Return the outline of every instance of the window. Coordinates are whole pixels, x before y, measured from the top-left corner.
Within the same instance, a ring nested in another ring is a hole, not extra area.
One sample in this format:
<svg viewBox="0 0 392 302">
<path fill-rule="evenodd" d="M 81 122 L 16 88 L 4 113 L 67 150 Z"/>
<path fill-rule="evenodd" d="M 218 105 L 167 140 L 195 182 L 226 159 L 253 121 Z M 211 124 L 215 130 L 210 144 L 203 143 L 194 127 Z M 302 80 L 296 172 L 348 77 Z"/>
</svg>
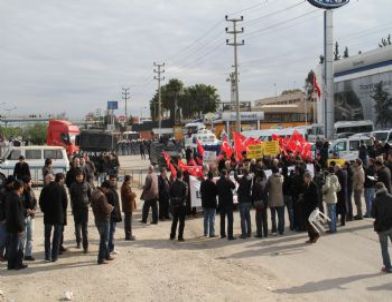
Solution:
<svg viewBox="0 0 392 302">
<path fill-rule="evenodd" d="M 344 142 L 340 142 L 336 144 L 335 147 L 335 151 L 338 152 L 346 151 L 346 146 L 347 146 L 346 144 L 348 143 Z"/>
<path fill-rule="evenodd" d="M 59 149 L 55 150 L 44 150 L 44 159 L 63 159 L 63 154 L 61 150 Z"/>
<path fill-rule="evenodd" d="M 352 151 L 357 151 L 359 150 L 360 142 L 361 141 L 350 141 L 349 146 L 349 150 Z"/>
<path fill-rule="evenodd" d="M 26 159 L 41 159 L 41 154 L 42 154 L 41 150 L 27 150 L 25 151 L 26 157 Z"/>
<path fill-rule="evenodd" d="M 21 150 L 12 150 L 8 157 L 9 160 L 18 160 L 21 155 Z"/>
</svg>

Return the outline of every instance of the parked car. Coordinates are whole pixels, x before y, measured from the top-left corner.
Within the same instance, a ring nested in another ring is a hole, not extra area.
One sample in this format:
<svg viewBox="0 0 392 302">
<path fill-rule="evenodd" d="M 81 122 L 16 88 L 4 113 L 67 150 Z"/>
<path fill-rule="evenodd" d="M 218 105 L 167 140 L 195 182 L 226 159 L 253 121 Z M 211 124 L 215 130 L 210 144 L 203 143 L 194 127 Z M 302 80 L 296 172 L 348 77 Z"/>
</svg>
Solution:
<svg viewBox="0 0 392 302">
<path fill-rule="evenodd" d="M 370 136 L 359 136 L 355 135 L 348 138 L 344 138 L 333 141 L 329 149 L 330 157 L 334 157 L 335 156 L 341 159 L 348 161 L 352 161 L 356 160 L 359 156 L 359 148 L 363 140 L 368 146 L 370 143 Z"/>
</svg>

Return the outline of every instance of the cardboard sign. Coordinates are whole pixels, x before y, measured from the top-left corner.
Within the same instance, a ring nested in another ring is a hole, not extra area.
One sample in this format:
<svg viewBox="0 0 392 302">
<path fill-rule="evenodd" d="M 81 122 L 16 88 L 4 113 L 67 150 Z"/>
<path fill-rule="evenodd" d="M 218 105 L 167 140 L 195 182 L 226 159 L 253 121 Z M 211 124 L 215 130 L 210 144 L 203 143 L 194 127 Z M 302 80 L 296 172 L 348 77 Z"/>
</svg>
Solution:
<svg viewBox="0 0 392 302">
<path fill-rule="evenodd" d="M 203 162 L 207 163 L 211 162 L 215 162 L 217 157 L 216 156 L 216 152 L 214 151 L 204 151 Z"/>
<path fill-rule="evenodd" d="M 279 142 L 277 141 L 267 141 L 263 143 L 263 155 L 266 156 L 276 156 L 280 154 L 280 149 Z"/>
<path fill-rule="evenodd" d="M 247 158 L 252 159 L 259 159 L 263 157 L 263 144 L 258 144 L 254 145 L 251 145 L 248 147 L 249 151 L 247 153 Z"/>
<path fill-rule="evenodd" d="M 328 159 L 328 166 L 330 166 L 331 162 L 335 162 L 339 167 L 343 167 L 346 162 L 347 161 L 343 159 L 339 159 L 340 158 L 336 159 Z"/>
</svg>

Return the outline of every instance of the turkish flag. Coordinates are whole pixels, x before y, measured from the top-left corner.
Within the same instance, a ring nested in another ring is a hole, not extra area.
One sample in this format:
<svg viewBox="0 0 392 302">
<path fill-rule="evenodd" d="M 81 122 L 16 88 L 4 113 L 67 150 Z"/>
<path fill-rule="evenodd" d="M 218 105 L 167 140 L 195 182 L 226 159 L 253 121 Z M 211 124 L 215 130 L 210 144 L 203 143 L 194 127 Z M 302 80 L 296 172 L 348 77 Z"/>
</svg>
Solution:
<svg viewBox="0 0 392 302">
<path fill-rule="evenodd" d="M 226 155 L 228 159 L 231 158 L 231 157 L 233 153 L 232 147 L 229 144 L 226 137 L 225 137 L 222 143 L 221 150 L 222 148 L 222 150 Z"/>
<path fill-rule="evenodd" d="M 170 157 L 167 153 L 163 151 L 162 154 L 165 160 L 167 166 L 171 173 L 171 176 L 175 178 L 177 176 L 177 172 L 175 168 L 171 162 L 171 158 Z"/>
<path fill-rule="evenodd" d="M 243 159 L 242 152 L 246 151 L 246 147 L 244 143 L 245 139 L 246 139 L 242 134 L 237 132 L 233 132 L 234 146 L 235 151 L 237 159 L 237 160 L 241 160 Z"/>
<path fill-rule="evenodd" d="M 313 81 L 312 86 L 313 84 L 313 90 L 317 92 L 318 97 L 320 98 L 321 94 L 321 89 L 317 81 L 317 78 L 315 74 L 313 72 Z"/>
</svg>

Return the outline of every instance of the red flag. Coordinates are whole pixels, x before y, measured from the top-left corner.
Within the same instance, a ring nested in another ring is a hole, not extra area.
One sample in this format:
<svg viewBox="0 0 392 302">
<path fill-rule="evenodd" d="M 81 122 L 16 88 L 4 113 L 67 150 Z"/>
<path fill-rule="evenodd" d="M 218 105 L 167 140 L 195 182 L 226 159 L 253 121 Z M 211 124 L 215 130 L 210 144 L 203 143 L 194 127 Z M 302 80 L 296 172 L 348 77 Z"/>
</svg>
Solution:
<svg viewBox="0 0 392 302">
<path fill-rule="evenodd" d="M 313 81 L 312 86 L 313 84 L 313 89 L 316 93 L 317 92 L 318 97 L 320 98 L 321 94 L 321 90 L 319 85 L 317 81 L 317 78 L 315 73 L 313 73 Z"/>
<path fill-rule="evenodd" d="M 167 153 L 163 151 L 162 154 L 165 160 L 167 166 L 171 173 L 171 176 L 175 178 L 177 176 L 177 172 L 175 168 L 171 162 L 171 158 L 170 157 Z"/>
<path fill-rule="evenodd" d="M 178 162 L 178 168 L 185 172 L 186 171 L 191 175 L 197 177 L 203 177 L 203 167 L 201 166 L 188 166 L 184 164 L 180 159 Z"/>
<path fill-rule="evenodd" d="M 197 141 L 197 150 L 198 154 L 202 157 L 204 157 L 204 153 L 205 151 L 203 146 L 202 145 L 198 139 Z"/>
<path fill-rule="evenodd" d="M 237 160 L 241 160 L 243 159 L 242 152 L 246 151 L 246 147 L 244 143 L 245 139 L 246 139 L 242 134 L 237 132 L 233 132 L 234 146 L 234 148 L 236 155 Z"/>
<path fill-rule="evenodd" d="M 280 136 L 276 134 L 272 134 L 272 140 L 275 141 L 279 141 L 280 140 Z"/>
<path fill-rule="evenodd" d="M 222 143 L 222 144 L 221 148 L 224 153 L 226 154 L 227 158 L 231 158 L 231 157 L 233 153 L 232 147 L 229 144 L 226 137 L 225 137 Z"/>
</svg>

